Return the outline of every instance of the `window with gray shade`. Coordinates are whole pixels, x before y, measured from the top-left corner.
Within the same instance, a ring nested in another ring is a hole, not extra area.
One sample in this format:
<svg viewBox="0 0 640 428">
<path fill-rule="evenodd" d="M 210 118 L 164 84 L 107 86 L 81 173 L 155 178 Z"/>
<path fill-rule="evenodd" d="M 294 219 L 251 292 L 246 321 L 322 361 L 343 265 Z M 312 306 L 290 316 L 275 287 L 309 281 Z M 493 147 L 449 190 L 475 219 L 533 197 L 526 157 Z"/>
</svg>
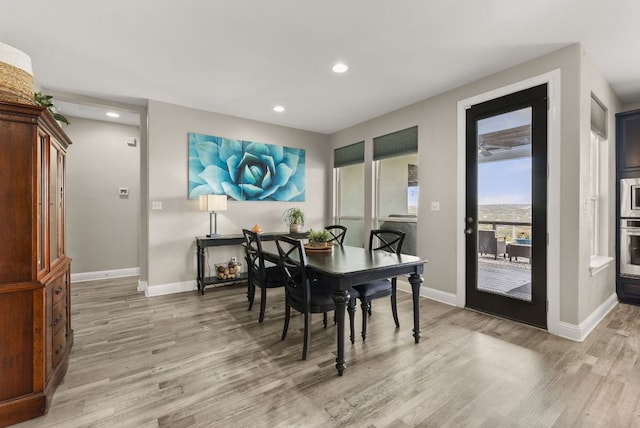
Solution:
<svg viewBox="0 0 640 428">
<path fill-rule="evenodd" d="M 373 139 L 374 147 L 373 159 L 376 160 L 403 155 L 417 153 L 418 149 L 418 126 L 409 128 L 378 137 Z"/>
<path fill-rule="evenodd" d="M 364 163 L 364 141 L 360 142 L 343 147 L 334 150 L 334 168 L 337 168 L 360 163 Z"/>
</svg>

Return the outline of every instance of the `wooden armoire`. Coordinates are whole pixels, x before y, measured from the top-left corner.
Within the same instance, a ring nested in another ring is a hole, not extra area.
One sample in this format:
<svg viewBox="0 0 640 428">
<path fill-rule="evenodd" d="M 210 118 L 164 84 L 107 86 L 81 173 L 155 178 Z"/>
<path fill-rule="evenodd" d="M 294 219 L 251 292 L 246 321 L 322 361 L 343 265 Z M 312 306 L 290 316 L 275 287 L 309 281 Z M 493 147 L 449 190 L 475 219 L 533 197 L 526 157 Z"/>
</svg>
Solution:
<svg viewBox="0 0 640 428">
<path fill-rule="evenodd" d="M 42 415 L 46 412 L 54 391 L 66 373 L 73 336 L 70 320 L 70 260 L 65 253 L 65 157 L 70 141 L 59 125 L 46 109 L 33 105 L 0 102 L 0 428 Z"/>
</svg>

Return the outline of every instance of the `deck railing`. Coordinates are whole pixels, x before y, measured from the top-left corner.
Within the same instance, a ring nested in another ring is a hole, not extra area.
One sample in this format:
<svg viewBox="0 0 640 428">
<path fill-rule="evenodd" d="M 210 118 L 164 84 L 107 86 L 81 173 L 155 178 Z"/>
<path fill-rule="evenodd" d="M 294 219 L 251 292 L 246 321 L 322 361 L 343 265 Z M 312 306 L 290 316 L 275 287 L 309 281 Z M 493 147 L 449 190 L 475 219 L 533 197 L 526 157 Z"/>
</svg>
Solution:
<svg viewBox="0 0 640 428">
<path fill-rule="evenodd" d="M 489 225 L 491 230 L 496 230 L 498 237 L 504 237 L 508 241 L 512 241 L 517 237 L 521 237 L 523 233 L 527 237 L 531 237 L 531 222 L 510 221 L 494 220 L 479 220 L 478 225 Z"/>
</svg>

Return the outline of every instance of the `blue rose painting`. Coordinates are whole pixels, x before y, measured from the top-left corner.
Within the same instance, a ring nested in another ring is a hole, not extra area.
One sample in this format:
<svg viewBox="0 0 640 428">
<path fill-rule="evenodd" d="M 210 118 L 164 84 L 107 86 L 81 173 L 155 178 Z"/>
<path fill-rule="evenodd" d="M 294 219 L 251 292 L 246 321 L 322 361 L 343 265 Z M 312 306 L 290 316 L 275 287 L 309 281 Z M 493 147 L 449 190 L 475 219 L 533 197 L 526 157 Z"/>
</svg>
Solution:
<svg viewBox="0 0 640 428">
<path fill-rule="evenodd" d="M 189 199 L 196 199 L 202 194 L 226 194 L 231 200 L 248 201 L 282 201 L 299 202 L 305 200 L 305 151 L 301 149 L 231 139 L 194 133 L 189 133 Z"/>
</svg>

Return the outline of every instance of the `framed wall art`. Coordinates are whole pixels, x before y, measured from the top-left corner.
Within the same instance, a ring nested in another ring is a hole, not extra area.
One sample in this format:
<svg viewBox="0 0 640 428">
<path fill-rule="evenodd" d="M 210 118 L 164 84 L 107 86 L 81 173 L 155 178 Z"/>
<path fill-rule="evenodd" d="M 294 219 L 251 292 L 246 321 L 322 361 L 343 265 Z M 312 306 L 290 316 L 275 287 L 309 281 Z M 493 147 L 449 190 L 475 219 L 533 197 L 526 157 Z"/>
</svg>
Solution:
<svg viewBox="0 0 640 428">
<path fill-rule="evenodd" d="M 227 195 L 228 199 L 242 201 L 277 201 L 300 202 L 305 200 L 305 150 L 301 149 L 221 137 L 195 133 L 188 133 L 189 167 L 188 177 L 189 183 L 189 199 L 196 199 L 203 194 Z"/>
</svg>

